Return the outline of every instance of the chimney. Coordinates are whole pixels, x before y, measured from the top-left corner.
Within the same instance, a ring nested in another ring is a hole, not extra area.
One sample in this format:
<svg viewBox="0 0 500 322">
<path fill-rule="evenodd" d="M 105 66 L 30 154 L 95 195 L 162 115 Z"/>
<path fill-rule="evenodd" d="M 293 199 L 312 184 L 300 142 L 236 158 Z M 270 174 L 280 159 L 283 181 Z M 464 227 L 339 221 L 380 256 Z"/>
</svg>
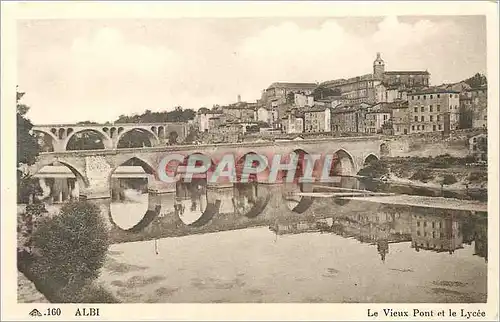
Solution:
<svg viewBox="0 0 500 322">
<path fill-rule="evenodd" d="M 241 101 L 241 95 L 238 95 L 237 98 L 237 102 L 240 103 Z"/>
</svg>

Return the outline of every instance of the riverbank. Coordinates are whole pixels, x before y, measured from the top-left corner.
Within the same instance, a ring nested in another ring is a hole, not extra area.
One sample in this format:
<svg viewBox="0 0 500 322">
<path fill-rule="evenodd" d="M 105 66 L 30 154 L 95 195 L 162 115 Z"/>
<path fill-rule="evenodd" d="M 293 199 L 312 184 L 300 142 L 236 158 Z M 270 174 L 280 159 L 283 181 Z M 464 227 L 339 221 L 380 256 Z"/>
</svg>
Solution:
<svg viewBox="0 0 500 322">
<path fill-rule="evenodd" d="M 18 303 L 49 303 L 45 296 L 37 290 L 34 284 L 22 273 L 18 271 L 17 278 L 17 282 L 18 286 L 17 291 L 17 295 Z"/>
<path fill-rule="evenodd" d="M 487 201 L 488 176 L 487 165 L 474 163 L 468 158 L 458 158 L 447 155 L 441 155 L 436 157 L 412 157 L 384 158 L 366 165 L 358 174 L 365 177 L 364 182 L 369 190 L 410 194 L 406 188 L 414 188 L 421 192 L 414 193 L 430 196 L 438 196 L 453 197 L 461 199 L 473 199 Z"/>
</svg>

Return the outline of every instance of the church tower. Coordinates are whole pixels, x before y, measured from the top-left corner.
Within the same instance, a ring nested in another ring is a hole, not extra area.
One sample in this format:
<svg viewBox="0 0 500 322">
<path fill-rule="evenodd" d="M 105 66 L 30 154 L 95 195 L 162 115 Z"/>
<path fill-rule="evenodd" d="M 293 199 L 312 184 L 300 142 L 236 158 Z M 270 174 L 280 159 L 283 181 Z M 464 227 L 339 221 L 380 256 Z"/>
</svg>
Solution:
<svg viewBox="0 0 500 322">
<path fill-rule="evenodd" d="M 385 69 L 385 64 L 383 60 L 381 58 L 380 52 L 377 52 L 377 56 L 374 62 L 373 63 L 373 72 L 374 78 L 382 80 Z"/>
</svg>

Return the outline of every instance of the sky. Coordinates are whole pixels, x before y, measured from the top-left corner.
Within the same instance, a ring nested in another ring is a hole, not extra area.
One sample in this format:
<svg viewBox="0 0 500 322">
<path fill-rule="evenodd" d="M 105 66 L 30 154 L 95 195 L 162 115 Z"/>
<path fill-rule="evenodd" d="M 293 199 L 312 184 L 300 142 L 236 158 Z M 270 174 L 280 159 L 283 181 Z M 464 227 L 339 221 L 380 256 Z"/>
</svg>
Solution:
<svg viewBox="0 0 500 322">
<path fill-rule="evenodd" d="M 34 124 L 67 123 L 90 120 L 100 122 L 113 121 L 123 114 L 141 113 L 148 109 L 154 111 L 172 110 L 176 106 L 195 109 L 236 102 L 238 94 L 245 101 L 251 102 L 261 97 L 262 90 L 274 82 L 319 82 L 371 73 L 376 52 L 380 52 L 387 70 L 429 70 L 433 85 L 463 80 L 478 72 L 486 74 L 486 29 L 484 16 L 423 16 L 387 17 L 341 18 L 210 18 L 82 20 L 19 20 L 17 27 L 17 66 L 19 90 L 26 93 L 22 101 L 31 107 L 28 116 Z"/>
</svg>

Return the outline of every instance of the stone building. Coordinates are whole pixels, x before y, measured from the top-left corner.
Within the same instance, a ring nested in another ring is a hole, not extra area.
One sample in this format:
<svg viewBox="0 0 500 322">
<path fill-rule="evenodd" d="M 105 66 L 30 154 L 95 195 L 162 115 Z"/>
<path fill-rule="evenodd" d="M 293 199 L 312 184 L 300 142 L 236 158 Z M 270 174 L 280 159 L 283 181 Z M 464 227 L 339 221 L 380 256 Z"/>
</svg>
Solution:
<svg viewBox="0 0 500 322">
<path fill-rule="evenodd" d="M 318 85 L 319 84 L 313 83 L 302 83 L 280 82 L 275 82 L 270 85 L 267 89 L 263 91 L 261 99 L 257 102 L 261 105 L 267 108 L 271 111 L 278 111 L 277 119 L 281 119 L 284 115 L 286 108 L 282 108 L 283 105 L 295 103 L 295 94 L 300 94 L 306 96 L 310 96 Z M 299 102 L 302 98 L 298 98 Z M 293 94 L 293 98 L 291 97 Z"/>
<path fill-rule="evenodd" d="M 284 133 L 303 133 L 304 131 L 304 116 L 295 115 L 291 113 L 288 114 L 288 115 L 283 118 L 281 122 L 282 124 L 282 129 Z"/>
<path fill-rule="evenodd" d="M 445 90 L 437 88 L 434 88 L 423 91 L 408 93 L 409 111 L 408 109 L 409 116 L 410 128 L 409 133 L 441 131 L 447 131 L 459 128 L 460 113 L 459 106 L 459 92 L 450 90 Z"/>
<path fill-rule="evenodd" d="M 365 126 L 365 116 L 367 109 L 372 105 L 365 103 L 359 103 L 361 104 L 341 105 L 332 110 L 332 117 L 331 121 L 332 127 L 332 132 L 340 133 L 351 132 L 365 132 L 364 128 Z"/>
<path fill-rule="evenodd" d="M 256 107 L 254 119 L 257 121 L 268 123 L 271 123 L 270 114 L 268 108 L 267 108 L 264 106 L 259 106 L 257 109 Z"/>
<path fill-rule="evenodd" d="M 315 106 L 310 109 L 304 110 L 304 132 L 312 132 L 316 133 L 325 132 L 331 132 L 331 109 L 326 107 L 319 106 Z"/>
<path fill-rule="evenodd" d="M 487 134 L 479 134 L 469 139 L 469 154 L 475 157 L 476 160 L 481 161 L 487 161 L 487 149 L 488 145 L 487 138 Z"/>
<path fill-rule="evenodd" d="M 472 89 L 470 91 L 471 102 L 472 116 L 472 128 L 487 128 L 487 116 L 488 112 L 487 107 L 487 85 L 481 87 Z"/>
<path fill-rule="evenodd" d="M 404 99 L 398 91 L 406 92 L 409 89 L 423 89 L 429 86 L 429 79 L 430 75 L 428 71 L 385 71 L 385 63 L 382 59 L 380 53 L 378 53 L 373 63 L 373 73 L 346 79 L 340 79 L 323 82 L 322 85 L 323 86 L 340 92 L 342 97 L 349 100 L 352 103 L 366 103 L 373 104 L 379 102 L 390 102 L 389 95 L 395 100 L 397 98 Z"/>
<path fill-rule="evenodd" d="M 239 102 L 237 103 L 222 107 L 223 114 L 227 117 L 228 120 L 236 120 L 246 122 L 253 121 L 254 119 L 255 110 L 256 104 L 254 104 L 243 102 Z"/>
<path fill-rule="evenodd" d="M 391 123 L 392 121 L 393 130 L 395 135 L 404 135 L 410 133 L 410 119 L 409 106 L 408 101 L 397 101 L 389 105 L 392 110 Z"/>
<path fill-rule="evenodd" d="M 214 110 L 210 110 L 206 108 L 200 108 L 197 113 L 196 117 L 195 118 L 195 122 L 197 125 L 200 132 L 205 132 L 209 131 L 210 127 L 210 119 L 216 117 L 222 117 L 223 115 L 222 111 Z M 213 120 L 212 123 L 213 125 Z"/>
<path fill-rule="evenodd" d="M 387 126 L 390 122 L 392 113 L 392 109 L 388 105 L 387 103 L 379 103 L 367 109 L 365 116 L 365 124 L 364 128 L 365 132 L 370 134 L 381 133 L 383 125 Z"/>
</svg>

